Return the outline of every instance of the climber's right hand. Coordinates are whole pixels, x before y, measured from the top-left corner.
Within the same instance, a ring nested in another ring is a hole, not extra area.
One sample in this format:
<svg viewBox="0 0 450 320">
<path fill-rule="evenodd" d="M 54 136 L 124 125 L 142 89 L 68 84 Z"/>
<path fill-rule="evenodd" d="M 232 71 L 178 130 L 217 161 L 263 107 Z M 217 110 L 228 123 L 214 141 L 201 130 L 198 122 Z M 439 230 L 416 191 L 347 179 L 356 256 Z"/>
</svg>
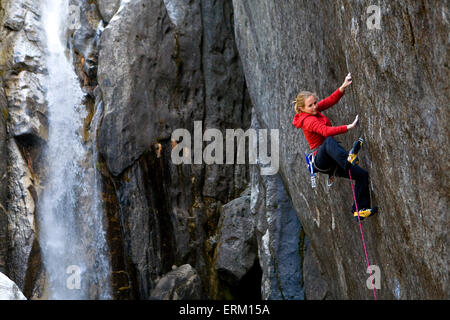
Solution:
<svg viewBox="0 0 450 320">
<path fill-rule="evenodd" d="M 353 123 L 348 125 L 347 126 L 347 130 L 348 130 L 352 129 L 356 127 L 359 121 L 359 116 L 357 115 Z"/>
</svg>

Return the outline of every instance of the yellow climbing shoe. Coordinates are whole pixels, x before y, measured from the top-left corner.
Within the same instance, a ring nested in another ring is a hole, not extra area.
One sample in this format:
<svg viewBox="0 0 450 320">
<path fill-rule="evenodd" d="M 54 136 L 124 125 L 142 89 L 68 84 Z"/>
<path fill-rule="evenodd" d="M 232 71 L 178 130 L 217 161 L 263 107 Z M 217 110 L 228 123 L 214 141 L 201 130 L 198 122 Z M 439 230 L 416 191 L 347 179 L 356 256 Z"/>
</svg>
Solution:
<svg viewBox="0 0 450 320">
<path fill-rule="evenodd" d="M 370 209 L 363 209 L 359 211 L 359 216 L 360 220 L 364 220 L 364 219 L 373 215 L 378 211 L 378 208 L 376 206 Z M 358 212 L 355 211 L 354 214 L 355 220 L 358 221 Z"/>
<path fill-rule="evenodd" d="M 363 138 L 361 137 L 356 141 L 354 142 L 353 146 L 348 155 L 347 160 L 345 167 L 346 170 L 350 168 L 350 166 L 358 165 L 359 163 L 358 153 L 360 150 L 364 142 Z"/>
<path fill-rule="evenodd" d="M 354 154 L 349 154 L 349 155 L 347 159 L 348 162 L 353 165 L 357 165 L 359 164 L 359 160 L 358 155 L 353 153 Z"/>
</svg>

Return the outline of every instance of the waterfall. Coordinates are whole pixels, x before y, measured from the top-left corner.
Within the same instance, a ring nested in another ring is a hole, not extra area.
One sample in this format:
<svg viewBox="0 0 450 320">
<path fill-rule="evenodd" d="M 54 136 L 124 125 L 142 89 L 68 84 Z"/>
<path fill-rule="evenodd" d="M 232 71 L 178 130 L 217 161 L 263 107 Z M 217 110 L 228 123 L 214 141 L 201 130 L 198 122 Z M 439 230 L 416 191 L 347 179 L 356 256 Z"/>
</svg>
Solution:
<svg viewBox="0 0 450 320">
<path fill-rule="evenodd" d="M 96 158 L 95 143 L 82 141 L 83 118 L 87 116 L 83 100 L 84 96 L 74 70 L 72 59 L 73 54 L 68 48 L 66 38 L 69 5 L 68 0 L 44 0 L 42 6 L 42 18 L 47 47 L 46 64 L 48 72 L 45 83 L 49 117 L 49 135 L 44 158 L 46 173 L 42 182 L 43 190 L 38 205 L 38 221 L 43 263 L 48 277 L 48 285 L 49 299 L 111 299 L 109 250 L 107 245 L 105 233 L 105 219 L 101 200 L 99 194 L 99 178 L 95 168 Z"/>
</svg>

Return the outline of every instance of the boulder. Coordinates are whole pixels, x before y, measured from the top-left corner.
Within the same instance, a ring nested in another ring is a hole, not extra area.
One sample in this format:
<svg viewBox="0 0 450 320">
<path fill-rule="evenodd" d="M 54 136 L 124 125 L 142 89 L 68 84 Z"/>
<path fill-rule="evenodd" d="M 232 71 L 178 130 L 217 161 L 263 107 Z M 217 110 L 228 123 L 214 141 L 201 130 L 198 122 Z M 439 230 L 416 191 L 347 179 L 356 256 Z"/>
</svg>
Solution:
<svg viewBox="0 0 450 320">
<path fill-rule="evenodd" d="M 8 99 L 11 132 L 15 137 L 28 136 L 36 140 L 46 141 L 48 137 L 48 121 L 46 116 L 47 112 L 47 108 L 44 96 L 44 91 L 41 86 L 42 80 L 42 76 L 32 72 L 26 71 L 22 71 L 17 75 L 11 75 L 5 82 L 5 92 Z"/>
<path fill-rule="evenodd" d="M 257 246 L 255 234 L 256 216 L 250 212 L 250 190 L 247 189 L 242 196 L 228 203 L 222 207 L 221 219 L 219 223 L 219 230 L 216 266 L 220 277 L 231 285 L 236 285 L 251 268 L 257 258 Z"/>
<path fill-rule="evenodd" d="M 166 274 L 156 283 L 156 287 L 151 291 L 150 298 L 152 300 L 198 300 L 204 298 L 203 290 L 202 288 L 200 279 L 195 269 L 188 264 L 177 267 L 174 266 L 174 269 Z"/>
</svg>

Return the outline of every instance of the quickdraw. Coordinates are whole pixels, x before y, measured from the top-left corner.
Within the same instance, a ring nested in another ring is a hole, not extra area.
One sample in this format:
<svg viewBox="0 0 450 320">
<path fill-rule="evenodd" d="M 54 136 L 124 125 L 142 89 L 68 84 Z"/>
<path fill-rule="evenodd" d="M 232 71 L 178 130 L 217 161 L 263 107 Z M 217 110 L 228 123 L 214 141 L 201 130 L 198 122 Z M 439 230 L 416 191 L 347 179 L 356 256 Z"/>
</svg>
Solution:
<svg viewBox="0 0 450 320">
<path fill-rule="evenodd" d="M 316 180 L 316 175 L 314 172 L 314 152 L 312 152 L 308 154 L 304 154 L 306 155 L 306 160 L 309 173 L 310 171 L 310 176 L 312 188 L 316 188 L 317 185 Z"/>
</svg>

